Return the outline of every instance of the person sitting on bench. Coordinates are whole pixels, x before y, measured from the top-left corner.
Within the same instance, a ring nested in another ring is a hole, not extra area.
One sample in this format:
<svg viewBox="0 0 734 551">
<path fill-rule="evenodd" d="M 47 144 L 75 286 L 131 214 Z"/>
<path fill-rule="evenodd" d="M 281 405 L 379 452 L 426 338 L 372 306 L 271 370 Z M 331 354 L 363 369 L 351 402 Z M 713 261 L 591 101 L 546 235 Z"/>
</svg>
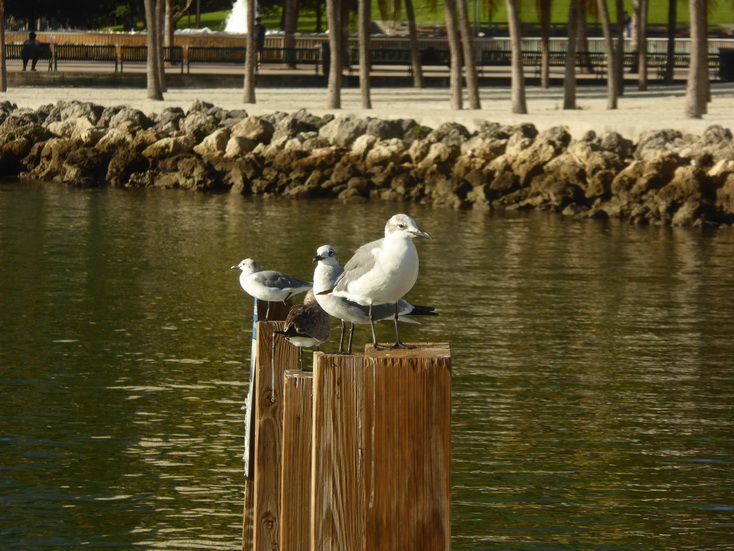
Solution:
<svg viewBox="0 0 734 551">
<path fill-rule="evenodd" d="M 36 39 L 36 32 L 29 32 L 29 38 L 23 43 L 21 55 L 23 64 L 22 70 L 26 71 L 29 59 L 31 62 L 31 71 L 36 71 L 36 65 L 40 56 L 41 51 L 41 47 L 48 44 L 43 43 Z"/>
</svg>

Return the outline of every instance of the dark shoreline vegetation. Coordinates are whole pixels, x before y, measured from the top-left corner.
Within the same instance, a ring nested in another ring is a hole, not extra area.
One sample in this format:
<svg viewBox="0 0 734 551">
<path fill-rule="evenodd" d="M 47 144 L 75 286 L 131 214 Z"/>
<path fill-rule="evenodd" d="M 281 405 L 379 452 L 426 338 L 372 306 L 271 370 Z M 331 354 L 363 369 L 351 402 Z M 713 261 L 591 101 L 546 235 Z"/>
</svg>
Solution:
<svg viewBox="0 0 734 551">
<path fill-rule="evenodd" d="M 294 198 L 338 198 L 344 200 L 416 201 L 457 208 L 500 209 L 542 209 L 582 218 L 620 218 L 634 223 L 685 226 L 734 225 L 734 142 L 730 130 L 714 124 L 699 136 L 668 129 L 644 133 L 636 143 L 612 131 L 598 136 L 592 131 L 574 138 L 561 126 L 539 132 L 532 124 L 506 125 L 486 121 L 474 133 L 457 123 L 446 123 L 432 130 L 412 120 L 316 116 L 305 111 L 248 116 L 245 110 L 228 111 L 198 100 L 186 111 L 173 107 L 152 115 L 126 106 L 106 107 L 86 102 L 70 101 L 46 105 L 36 109 L 19 109 L 11 102 L 0 102 L 0 177 L 59 182 L 78 187 L 173 188 Z"/>
</svg>

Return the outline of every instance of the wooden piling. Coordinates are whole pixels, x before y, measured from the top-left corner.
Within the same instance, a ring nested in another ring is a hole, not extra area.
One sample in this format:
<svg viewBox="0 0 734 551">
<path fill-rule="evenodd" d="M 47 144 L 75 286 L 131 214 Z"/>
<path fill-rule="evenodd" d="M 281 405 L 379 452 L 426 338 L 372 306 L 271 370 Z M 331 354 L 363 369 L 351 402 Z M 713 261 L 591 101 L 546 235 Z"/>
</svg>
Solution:
<svg viewBox="0 0 734 551">
<path fill-rule="evenodd" d="M 255 459 L 254 463 L 255 477 L 254 482 L 253 545 L 254 551 L 269 551 L 278 549 L 279 534 L 280 496 L 282 457 L 283 387 L 283 378 L 286 370 L 298 368 L 298 349 L 294 347 L 274 331 L 283 331 L 284 322 L 258 322 L 257 327 L 257 336 L 258 358 L 256 363 L 255 400 Z"/>
<path fill-rule="evenodd" d="M 315 354 L 314 371 L 314 397 L 313 430 L 311 551 L 363 551 L 364 520 L 360 492 L 360 475 L 362 464 L 359 452 L 361 445 L 361 433 L 359 419 L 361 400 L 359 395 L 364 359 L 361 355 L 348 356 L 332 354 Z"/>
<path fill-rule="evenodd" d="M 285 373 L 284 389 L 283 430 L 280 535 L 280 551 L 309 551 L 310 547 L 311 485 L 312 426 L 313 390 L 313 376 L 312 372 L 289 371 Z"/>
<path fill-rule="evenodd" d="M 314 371 L 314 404 L 312 486 L 312 551 L 349 551 L 395 550 L 446 551 L 450 548 L 451 377 L 451 359 L 448 345 L 421 345 L 411 350 L 374 351 L 369 345 L 364 356 L 343 356 L 331 354 L 317 354 Z"/>
<path fill-rule="evenodd" d="M 248 395 L 246 399 L 244 467 L 245 473 L 243 521 L 242 540 L 242 551 L 250 551 L 262 548 L 263 530 L 259 531 L 258 543 L 261 547 L 255 547 L 256 518 L 255 507 L 255 465 L 264 461 L 256 461 L 256 439 L 258 419 L 258 407 L 256 389 L 258 385 L 258 378 L 262 379 L 260 386 L 271 386 L 276 374 L 266 372 L 273 367 L 264 366 L 259 350 L 270 351 L 267 358 L 272 358 L 274 347 L 273 339 L 276 328 L 270 326 L 268 334 L 270 339 L 266 342 L 261 338 L 265 336 L 258 330 L 259 320 L 264 320 L 268 305 L 267 302 L 255 299 L 253 311 L 252 340 L 249 388 Z M 271 303 L 269 320 L 285 320 L 290 306 L 282 303 Z M 285 371 L 285 366 L 278 366 L 279 372 Z M 263 511 L 263 502 L 261 498 L 259 511 Z M 279 342 L 283 344 L 284 340 L 280 337 Z"/>
<path fill-rule="evenodd" d="M 451 384 L 451 363 L 449 345 L 423 345 L 415 350 L 376 351 L 370 346 L 366 349 L 362 399 L 363 482 L 362 487 L 366 520 L 364 549 L 442 551 L 450 550 Z"/>
</svg>

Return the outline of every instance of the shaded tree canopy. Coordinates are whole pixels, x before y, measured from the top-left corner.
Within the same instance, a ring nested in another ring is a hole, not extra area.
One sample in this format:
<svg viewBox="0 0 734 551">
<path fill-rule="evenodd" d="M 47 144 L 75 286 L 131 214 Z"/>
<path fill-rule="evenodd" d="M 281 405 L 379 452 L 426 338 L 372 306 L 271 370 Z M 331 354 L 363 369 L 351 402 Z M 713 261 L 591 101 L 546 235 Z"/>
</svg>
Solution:
<svg viewBox="0 0 734 551">
<path fill-rule="evenodd" d="M 120 16 L 124 14 L 134 14 L 142 19 L 144 13 L 143 0 L 5 0 L 6 10 L 6 16 L 11 17 L 30 29 L 37 29 L 39 21 L 44 20 L 54 27 L 87 28 L 99 28 L 117 23 Z M 200 0 L 200 9 L 205 12 L 231 9 L 235 0 Z M 185 0 L 173 0 L 174 9 L 179 9 L 185 5 Z"/>
</svg>

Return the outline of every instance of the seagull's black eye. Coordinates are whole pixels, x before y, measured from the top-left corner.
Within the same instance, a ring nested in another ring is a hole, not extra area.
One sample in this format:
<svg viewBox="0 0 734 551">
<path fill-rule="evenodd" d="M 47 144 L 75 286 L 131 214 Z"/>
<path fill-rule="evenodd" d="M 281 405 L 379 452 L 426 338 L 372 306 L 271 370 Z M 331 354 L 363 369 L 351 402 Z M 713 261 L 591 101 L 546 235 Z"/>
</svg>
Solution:
<svg viewBox="0 0 734 551">
<path fill-rule="evenodd" d="M 333 257 L 335 253 L 332 251 L 331 250 L 328 254 L 328 256 Z"/>
<path fill-rule="evenodd" d="M 399 223 L 398 226 L 399 229 L 404 229 L 405 227 L 405 225 L 401 223 Z"/>
</svg>

